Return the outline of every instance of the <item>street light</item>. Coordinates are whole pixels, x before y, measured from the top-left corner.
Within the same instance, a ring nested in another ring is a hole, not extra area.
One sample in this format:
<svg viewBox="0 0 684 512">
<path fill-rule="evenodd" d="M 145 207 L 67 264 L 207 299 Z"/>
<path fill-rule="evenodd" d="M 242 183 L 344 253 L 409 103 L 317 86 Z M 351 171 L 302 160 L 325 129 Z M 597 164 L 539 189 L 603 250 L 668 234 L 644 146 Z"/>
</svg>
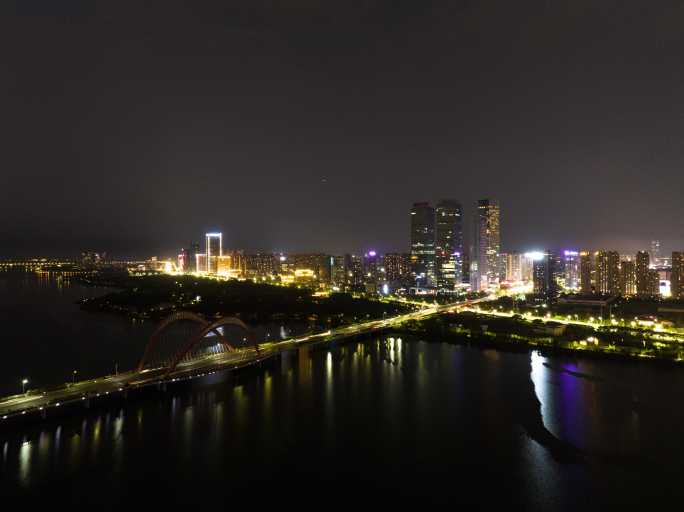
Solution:
<svg viewBox="0 0 684 512">
<path fill-rule="evenodd" d="M 77 372 L 77 370 L 73 370 L 72 377 L 72 384 L 75 384 L 75 380 Z"/>
<path fill-rule="evenodd" d="M 22 393 L 25 393 L 25 390 L 26 386 L 29 382 L 29 380 L 25 378 L 21 381 L 22 385 Z"/>
</svg>

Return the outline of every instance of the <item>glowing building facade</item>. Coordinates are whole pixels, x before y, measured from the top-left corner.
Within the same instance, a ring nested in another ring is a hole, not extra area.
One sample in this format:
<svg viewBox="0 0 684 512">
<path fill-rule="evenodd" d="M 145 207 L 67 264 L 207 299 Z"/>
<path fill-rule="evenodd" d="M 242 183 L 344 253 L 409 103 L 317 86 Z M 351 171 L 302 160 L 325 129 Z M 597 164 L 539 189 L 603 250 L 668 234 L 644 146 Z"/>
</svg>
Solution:
<svg viewBox="0 0 684 512">
<path fill-rule="evenodd" d="M 599 251 L 596 255 L 596 293 L 603 295 L 613 295 L 617 296 L 621 294 L 620 285 L 620 257 L 618 252 L 614 251 Z"/>
<path fill-rule="evenodd" d="M 634 261 L 630 259 L 626 259 L 620 262 L 620 286 L 622 295 L 627 296 L 631 296 L 636 294 L 636 265 Z"/>
<path fill-rule="evenodd" d="M 206 233 L 206 267 L 204 271 L 210 274 L 218 274 L 218 269 L 219 257 L 223 255 L 222 248 L 222 233 L 218 232 L 219 233 Z"/>
<path fill-rule="evenodd" d="M 415 203 L 410 211 L 411 239 L 411 271 L 413 279 L 417 287 L 422 287 L 433 286 L 435 279 L 435 209 L 428 203 Z"/>
<path fill-rule="evenodd" d="M 477 254 L 477 270 L 478 274 L 475 281 L 476 289 L 479 290 L 498 283 L 499 279 L 499 272 L 501 245 L 500 240 L 500 208 L 497 200 L 489 199 L 483 199 L 478 201 L 477 212 L 476 240 Z"/>
<path fill-rule="evenodd" d="M 462 279 L 462 265 L 463 239 L 462 208 L 460 202 L 453 200 L 442 200 L 437 205 L 435 211 L 435 241 L 434 246 L 435 280 L 436 286 L 443 289 L 453 289 Z"/>
<path fill-rule="evenodd" d="M 505 256 L 505 280 L 509 282 L 517 282 L 522 281 L 523 259 L 524 258 L 523 254 L 516 252 L 512 253 L 507 253 Z"/>
<path fill-rule="evenodd" d="M 593 261 L 592 254 L 588 251 L 582 251 L 579 256 L 580 274 L 580 293 L 584 295 L 589 295 L 593 293 L 593 288 L 592 284 L 593 278 Z"/>
<path fill-rule="evenodd" d="M 680 300 L 684 300 L 684 252 L 672 252 L 671 271 L 671 293 L 673 299 Z"/>
<path fill-rule="evenodd" d="M 580 287 L 580 256 L 578 251 L 566 250 L 563 253 L 563 263 L 564 285 L 566 289 L 573 290 L 578 290 Z"/>
<path fill-rule="evenodd" d="M 550 299 L 556 298 L 559 290 L 557 280 L 558 272 L 556 255 L 549 251 L 546 251 L 538 257 L 534 257 L 533 270 L 533 289 L 535 294 Z"/>
<path fill-rule="evenodd" d="M 639 251 L 636 256 L 636 281 L 637 295 L 640 297 L 651 297 L 653 293 L 651 281 L 652 281 L 649 270 L 650 270 L 650 257 L 648 252 L 643 251 Z"/>
</svg>

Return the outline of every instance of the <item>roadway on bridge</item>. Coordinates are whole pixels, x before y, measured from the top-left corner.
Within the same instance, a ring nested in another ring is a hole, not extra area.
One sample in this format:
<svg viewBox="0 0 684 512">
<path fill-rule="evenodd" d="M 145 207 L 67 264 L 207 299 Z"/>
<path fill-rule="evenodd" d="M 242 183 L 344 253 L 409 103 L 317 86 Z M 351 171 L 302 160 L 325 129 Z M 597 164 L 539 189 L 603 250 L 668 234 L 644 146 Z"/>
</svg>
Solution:
<svg viewBox="0 0 684 512">
<path fill-rule="evenodd" d="M 61 407 L 73 403 L 116 393 L 124 393 L 131 389 L 202 376 L 218 371 L 246 366 L 265 360 L 280 352 L 300 345 L 334 341 L 356 335 L 365 334 L 390 328 L 409 320 L 419 320 L 437 314 L 472 305 L 492 298 L 484 298 L 455 304 L 424 306 L 423 309 L 399 316 L 359 323 L 320 333 L 316 333 L 277 342 L 265 342 L 259 344 L 260 351 L 252 349 L 208 355 L 180 363 L 173 373 L 167 374 L 168 369 L 164 367 L 146 369 L 140 372 L 133 371 L 82 381 L 45 391 L 33 390 L 24 394 L 11 396 L 0 399 L 0 421 L 13 416 L 39 412 L 44 413 L 49 409 Z"/>
</svg>

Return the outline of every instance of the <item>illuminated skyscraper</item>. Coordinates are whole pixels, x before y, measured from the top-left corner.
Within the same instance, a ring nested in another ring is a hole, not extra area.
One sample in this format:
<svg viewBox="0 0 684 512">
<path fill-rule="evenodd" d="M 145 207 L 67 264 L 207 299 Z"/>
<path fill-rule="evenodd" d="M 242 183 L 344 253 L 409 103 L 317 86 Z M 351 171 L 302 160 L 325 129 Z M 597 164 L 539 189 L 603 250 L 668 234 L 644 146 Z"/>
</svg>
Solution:
<svg viewBox="0 0 684 512">
<path fill-rule="evenodd" d="M 576 290 L 580 288 L 580 257 L 578 251 L 565 250 L 563 254 L 564 259 L 563 260 L 564 279 L 565 289 Z"/>
<path fill-rule="evenodd" d="M 593 265 L 592 254 L 588 251 L 582 251 L 580 254 L 580 292 L 584 295 L 589 295 L 593 293 L 592 283 Z"/>
<path fill-rule="evenodd" d="M 605 295 L 621 295 L 620 284 L 620 257 L 618 252 L 612 251 L 599 251 L 596 256 L 596 290 L 598 294 Z"/>
<path fill-rule="evenodd" d="M 330 256 L 322 253 L 306 253 L 290 255 L 290 259 L 294 262 L 294 270 L 311 270 L 315 275 L 315 280 L 320 284 L 325 285 L 329 285 L 331 280 L 331 263 Z"/>
<path fill-rule="evenodd" d="M 650 262 L 656 267 L 660 265 L 661 252 L 660 245 L 661 245 L 659 240 L 655 240 L 651 242 L 650 258 Z"/>
<path fill-rule="evenodd" d="M 446 289 L 453 289 L 455 285 L 462 280 L 462 260 L 460 256 L 463 250 L 462 204 L 454 200 L 442 200 L 437 204 L 435 212 L 435 273 L 437 286 Z"/>
<path fill-rule="evenodd" d="M 206 233 L 206 267 L 205 272 L 212 274 L 216 274 L 218 271 L 218 259 L 222 254 L 222 233 L 218 232 L 219 233 Z"/>
<path fill-rule="evenodd" d="M 647 288 L 647 296 L 652 298 L 660 296 L 660 275 L 657 269 L 649 269 L 648 273 Z"/>
<path fill-rule="evenodd" d="M 197 270 L 197 272 L 206 272 L 207 270 L 207 261 L 206 254 L 202 253 L 196 253 L 195 256 L 195 267 Z"/>
<path fill-rule="evenodd" d="M 528 283 L 533 281 L 534 258 L 532 253 L 526 253 L 522 255 L 521 264 L 521 277 L 522 281 Z"/>
<path fill-rule="evenodd" d="M 630 260 L 622 260 L 620 270 L 621 292 L 623 296 L 631 296 L 636 294 L 636 265 L 634 261 Z"/>
<path fill-rule="evenodd" d="M 348 287 L 348 272 L 351 265 L 351 256 L 347 254 L 343 255 L 331 256 L 331 285 L 341 290 L 346 290 Z"/>
<path fill-rule="evenodd" d="M 470 275 L 471 263 L 470 252 L 469 248 L 466 248 L 461 255 L 461 259 L 462 263 L 461 265 L 462 271 L 462 277 L 461 284 L 470 284 Z"/>
<path fill-rule="evenodd" d="M 272 279 L 278 272 L 279 264 L 277 255 L 270 253 L 257 253 L 255 254 L 245 255 L 245 266 L 246 276 L 259 279 Z"/>
<path fill-rule="evenodd" d="M 364 273 L 364 281 L 367 285 L 371 285 L 371 288 L 376 287 L 381 280 L 381 267 L 380 262 L 381 258 L 374 249 L 366 252 L 363 259 Z"/>
<path fill-rule="evenodd" d="M 383 262 L 387 279 L 393 287 L 405 286 L 410 275 L 410 255 L 405 253 L 389 253 L 384 255 Z"/>
<path fill-rule="evenodd" d="M 523 254 L 515 252 L 517 253 L 510 253 L 506 254 L 506 281 L 511 282 L 518 282 L 523 280 Z"/>
<path fill-rule="evenodd" d="M 478 275 L 477 284 L 479 284 L 478 290 L 489 285 L 498 283 L 501 246 L 500 245 L 500 208 L 497 200 L 490 199 L 483 199 L 478 201 L 477 214 L 477 222 L 476 239 L 478 266 Z"/>
<path fill-rule="evenodd" d="M 551 299 L 557 296 L 558 292 L 557 278 L 558 272 L 556 267 L 557 259 L 554 254 L 549 251 L 546 251 L 534 260 L 533 267 L 533 278 L 534 294 L 542 296 Z"/>
<path fill-rule="evenodd" d="M 351 290 L 356 291 L 360 291 L 365 289 L 364 284 L 364 275 L 363 262 L 362 258 L 356 255 L 351 255 L 348 268 L 348 285 Z"/>
<path fill-rule="evenodd" d="M 411 270 L 413 279 L 416 285 L 420 287 L 430 286 L 434 284 L 435 270 L 435 210 L 427 203 L 415 203 L 410 211 L 411 221 Z"/>
<path fill-rule="evenodd" d="M 684 252 L 673 252 L 671 266 L 672 264 L 671 277 L 671 293 L 673 299 L 680 300 L 684 300 Z"/>
<path fill-rule="evenodd" d="M 194 272 L 199 270 L 196 264 L 197 260 L 196 256 L 200 251 L 200 244 L 196 242 L 192 242 L 188 251 L 188 258 L 187 262 L 188 266 L 187 271 Z"/>
<path fill-rule="evenodd" d="M 636 281 L 637 295 L 640 297 L 648 297 L 652 296 L 651 276 L 649 271 L 650 263 L 650 257 L 648 252 L 643 251 L 639 251 L 636 256 Z"/>
</svg>

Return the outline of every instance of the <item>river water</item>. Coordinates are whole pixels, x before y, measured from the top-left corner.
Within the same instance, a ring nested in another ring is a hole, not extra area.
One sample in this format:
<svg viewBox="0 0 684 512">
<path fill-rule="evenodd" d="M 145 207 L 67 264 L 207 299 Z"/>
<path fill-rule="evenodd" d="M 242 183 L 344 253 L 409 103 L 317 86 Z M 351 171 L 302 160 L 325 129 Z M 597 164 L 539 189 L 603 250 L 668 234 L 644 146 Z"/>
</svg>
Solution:
<svg viewBox="0 0 684 512">
<path fill-rule="evenodd" d="M 0 429 L 0 496 L 21 499 L 24 506 L 61 504 L 110 509 L 147 503 L 158 506 L 232 506 L 239 504 L 316 508 L 389 505 L 438 505 L 535 510 L 602 510 L 622 507 L 659 508 L 682 501 L 684 411 L 681 402 L 684 391 L 684 372 L 680 369 L 636 363 L 545 357 L 535 353 L 509 353 L 385 335 L 381 337 L 291 351 L 268 368 L 238 376 L 220 374 L 158 394 L 21 430 Z M 31 321 L 19 314 L 2 317 L 19 332 L 43 332 L 45 339 L 26 334 L 17 338 L 31 345 L 11 354 L 50 358 L 62 345 L 71 353 L 82 353 L 82 361 L 106 368 L 120 351 L 118 334 L 144 333 L 148 326 L 130 325 L 125 319 L 71 311 L 72 294 L 98 292 L 63 288 L 51 300 L 52 311 Z M 21 372 L 5 378 L 13 363 L 2 358 L 2 378 L 10 387 Z M 99 322 L 108 327 L 103 347 L 91 336 Z M 71 337 L 48 335 L 41 325 L 64 327 Z M 8 303 L 7 290 L 16 297 L 20 284 L 3 285 L 2 310 Z M 39 361 L 28 369 L 35 374 L 47 363 Z"/>
</svg>

